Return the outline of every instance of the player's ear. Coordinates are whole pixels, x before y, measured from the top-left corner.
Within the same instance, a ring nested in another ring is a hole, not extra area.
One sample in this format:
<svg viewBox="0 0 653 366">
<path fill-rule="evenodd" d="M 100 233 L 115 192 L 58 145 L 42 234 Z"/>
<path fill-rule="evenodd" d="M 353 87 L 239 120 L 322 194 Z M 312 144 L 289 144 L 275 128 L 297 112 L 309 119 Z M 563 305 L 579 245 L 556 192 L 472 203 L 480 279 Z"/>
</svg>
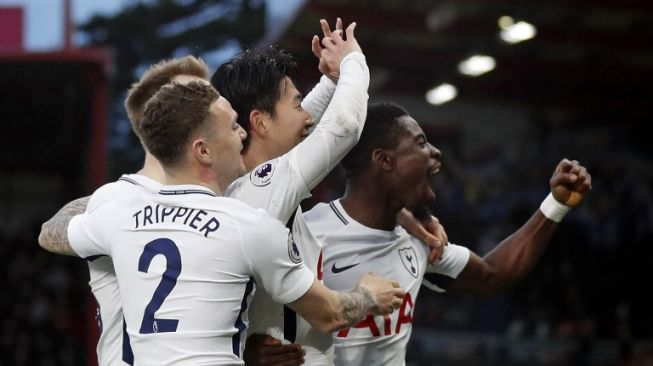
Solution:
<svg viewBox="0 0 653 366">
<path fill-rule="evenodd" d="M 212 158 L 211 152 L 208 145 L 204 139 L 199 138 L 194 140 L 193 140 L 191 144 L 192 156 L 194 159 L 204 165 L 210 165 L 212 162 L 213 156 Z"/>
<path fill-rule="evenodd" d="M 255 134 L 263 137 L 267 136 L 268 132 L 269 115 L 266 112 L 254 109 L 249 113 L 250 127 L 250 131 Z"/>
<path fill-rule="evenodd" d="M 393 158 L 391 154 L 386 150 L 378 148 L 372 151 L 372 160 L 373 164 L 379 168 L 379 169 L 384 171 L 388 171 L 392 170 L 393 166 L 392 162 Z"/>
</svg>

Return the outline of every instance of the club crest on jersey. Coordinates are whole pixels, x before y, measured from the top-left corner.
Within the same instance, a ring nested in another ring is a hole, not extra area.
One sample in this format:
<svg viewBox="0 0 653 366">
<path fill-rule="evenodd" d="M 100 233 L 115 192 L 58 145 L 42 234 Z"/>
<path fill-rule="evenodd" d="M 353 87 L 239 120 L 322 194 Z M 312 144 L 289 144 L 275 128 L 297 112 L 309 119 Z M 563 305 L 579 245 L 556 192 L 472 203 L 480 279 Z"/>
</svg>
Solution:
<svg viewBox="0 0 653 366">
<path fill-rule="evenodd" d="M 399 249 L 399 255 L 401 259 L 404 266 L 413 277 L 417 278 L 419 267 L 417 256 L 415 250 L 411 246 L 407 248 L 403 248 Z"/>
<path fill-rule="evenodd" d="M 276 160 L 265 163 L 257 167 L 254 171 L 250 173 L 250 179 L 253 185 L 261 187 L 268 185 L 271 181 L 272 176 L 273 176 L 276 164 Z"/>
<path fill-rule="evenodd" d="M 294 241 L 291 233 L 288 236 L 288 251 L 289 257 L 293 263 L 301 263 L 302 261 L 301 255 L 299 249 L 297 245 Z"/>
</svg>

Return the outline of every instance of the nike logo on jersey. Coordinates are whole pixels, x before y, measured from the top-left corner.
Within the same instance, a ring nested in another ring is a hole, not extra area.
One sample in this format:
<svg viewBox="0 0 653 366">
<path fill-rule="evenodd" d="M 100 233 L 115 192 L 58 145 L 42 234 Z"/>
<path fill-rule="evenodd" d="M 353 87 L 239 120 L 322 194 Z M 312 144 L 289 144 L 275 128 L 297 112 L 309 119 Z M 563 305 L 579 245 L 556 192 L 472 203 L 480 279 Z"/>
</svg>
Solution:
<svg viewBox="0 0 653 366">
<path fill-rule="evenodd" d="M 342 267 L 337 268 L 335 262 L 332 266 L 331 271 L 334 273 L 339 273 L 345 271 L 354 267 L 360 264 L 360 263 L 349 265 Z"/>
</svg>

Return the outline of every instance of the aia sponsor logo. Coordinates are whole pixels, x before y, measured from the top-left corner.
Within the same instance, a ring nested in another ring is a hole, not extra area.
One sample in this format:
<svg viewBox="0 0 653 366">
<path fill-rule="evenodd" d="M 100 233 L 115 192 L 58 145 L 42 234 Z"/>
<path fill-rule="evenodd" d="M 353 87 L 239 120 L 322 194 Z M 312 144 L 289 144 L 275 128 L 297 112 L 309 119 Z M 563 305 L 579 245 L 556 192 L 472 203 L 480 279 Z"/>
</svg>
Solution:
<svg viewBox="0 0 653 366">
<path fill-rule="evenodd" d="M 401 306 L 398 310 L 389 315 L 380 316 L 368 315 L 367 318 L 356 324 L 351 328 L 362 329 L 369 329 L 369 335 L 374 337 L 389 336 L 399 334 L 403 325 L 411 324 L 413 320 L 412 316 L 414 307 L 412 298 L 410 293 L 406 293 Z M 342 338 L 347 338 L 351 329 L 350 328 L 339 331 L 336 336 Z M 364 334 L 359 332 L 356 336 L 363 336 Z"/>
</svg>

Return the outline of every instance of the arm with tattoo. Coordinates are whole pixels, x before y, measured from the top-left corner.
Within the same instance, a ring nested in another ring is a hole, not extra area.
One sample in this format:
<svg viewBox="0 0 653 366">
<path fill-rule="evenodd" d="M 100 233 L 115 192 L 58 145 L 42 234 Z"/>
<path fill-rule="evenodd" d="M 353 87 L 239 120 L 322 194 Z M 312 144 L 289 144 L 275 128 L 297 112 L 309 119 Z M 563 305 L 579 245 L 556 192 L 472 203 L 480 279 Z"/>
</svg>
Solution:
<svg viewBox="0 0 653 366">
<path fill-rule="evenodd" d="M 335 330 L 338 330 L 350 327 L 366 317 L 368 313 L 372 312 L 375 305 L 373 297 L 367 289 L 360 286 L 349 292 L 338 292 L 337 295 L 340 304 L 343 324 Z"/>
<path fill-rule="evenodd" d="M 88 203 L 90 196 L 86 196 L 70 202 L 63 207 L 49 220 L 43 224 L 38 238 L 39 244 L 45 250 L 58 254 L 73 256 L 77 256 L 69 244 L 67 228 L 70 221 L 73 217 L 84 212 Z"/>
<path fill-rule="evenodd" d="M 300 315 L 319 331 L 328 333 L 350 327 L 366 317 L 370 313 L 377 315 L 389 314 L 395 309 L 401 306 L 405 292 L 396 281 L 389 280 L 372 274 L 367 274 L 360 279 L 353 291 L 343 292 L 333 291 L 327 288 L 319 281 L 315 281 L 310 289 L 299 299 L 287 305 Z"/>
</svg>

